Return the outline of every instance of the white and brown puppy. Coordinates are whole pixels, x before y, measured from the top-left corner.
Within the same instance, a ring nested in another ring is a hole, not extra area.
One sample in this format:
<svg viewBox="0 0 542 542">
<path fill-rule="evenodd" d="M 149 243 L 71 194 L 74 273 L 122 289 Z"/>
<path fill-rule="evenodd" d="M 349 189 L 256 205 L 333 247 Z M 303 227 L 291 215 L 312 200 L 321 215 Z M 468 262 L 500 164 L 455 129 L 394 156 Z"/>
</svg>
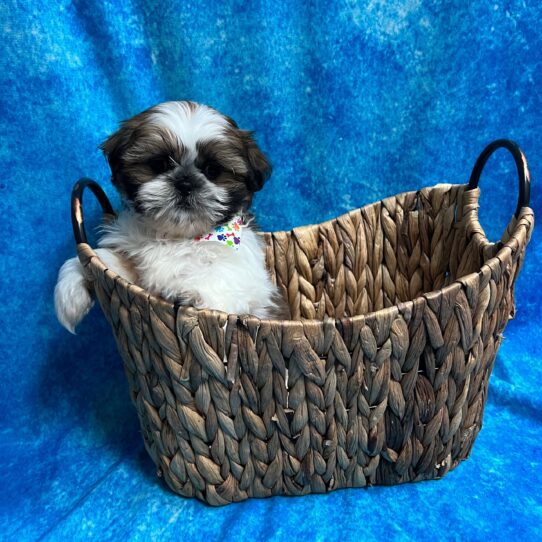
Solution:
<svg viewBox="0 0 542 542">
<path fill-rule="evenodd" d="M 266 268 L 262 241 L 255 231 L 253 218 L 247 214 L 254 193 L 261 189 L 271 172 L 271 166 L 249 132 L 241 130 L 232 119 L 207 106 L 187 101 L 159 104 L 122 123 L 120 129 L 101 144 L 112 171 L 112 181 L 122 196 L 124 208 L 113 222 L 104 226 L 97 253 L 110 269 L 152 293 L 177 303 L 241 314 L 252 314 L 261 318 L 289 318 L 287 304 L 272 283 Z M 55 306 L 58 320 L 71 332 L 93 305 L 82 266 L 77 259 L 67 260 L 60 270 L 55 292 Z"/>
</svg>

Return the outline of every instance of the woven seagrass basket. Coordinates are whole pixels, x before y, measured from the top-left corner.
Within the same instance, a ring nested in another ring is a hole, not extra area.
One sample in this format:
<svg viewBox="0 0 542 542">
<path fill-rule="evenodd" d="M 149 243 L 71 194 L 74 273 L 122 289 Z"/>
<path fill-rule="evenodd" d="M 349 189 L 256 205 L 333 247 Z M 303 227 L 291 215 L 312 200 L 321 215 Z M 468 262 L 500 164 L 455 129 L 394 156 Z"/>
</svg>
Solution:
<svg viewBox="0 0 542 542">
<path fill-rule="evenodd" d="M 479 157 L 468 185 L 440 185 L 391 197 L 320 224 L 297 228 L 287 232 L 264 233 L 270 274 L 287 296 L 293 317 L 291 321 L 261 320 L 249 315 L 232 315 L 210 310 L 181 309 L 150 294 L 108 270 L 86 241 L 81 204 L 83 191 L 88 186 L 99 199 L 107 215 L 114 212 L 97 184 L 84 178 L 75 185 L 72 200 L 73 225 L 80 258 L 105 315 L 112 326 L 139 418 L 146 448 L 168 486 L 176 493 L 220 505 L 249 498 L 329 492 L 336 489 L 441 478 L 468 456 L 481 426 L 489 378 L 504 328 L 514 312 L 514 286 L 535 221 L 529 206 L 529 175 L 525 158 L 515 143 L 503 139 L 489 145 Z M 489 243 L 478 221 L 479 177 L 488 157 L 500 146 L 512 151 L 517 167 L 520 187 L 519 205 L 500 242 Z"/>
</svg>

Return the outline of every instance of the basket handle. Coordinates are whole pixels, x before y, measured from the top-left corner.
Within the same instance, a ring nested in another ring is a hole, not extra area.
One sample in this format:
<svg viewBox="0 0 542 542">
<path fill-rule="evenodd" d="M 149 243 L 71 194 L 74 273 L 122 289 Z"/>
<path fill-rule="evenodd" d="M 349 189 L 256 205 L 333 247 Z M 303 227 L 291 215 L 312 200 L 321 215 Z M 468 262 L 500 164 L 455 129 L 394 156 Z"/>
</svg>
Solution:
<svg viewBox="0 0 542 542">
<path fill-rule="evenodd" d="M 78 245 L 82 243 L 87 243 L 87 238 L 84 225 L 83 210 L 83 194 L 85 189 L 89 188 L 97 198 L 105 215 L 115 216 L 115 213 L 108 198 L 100 186 L 94 180 L 87 178 L 82 178 L 77 181 L 72 190 L 71 201 L 71 214 L 72 224 L 75 240 Z"/>
<path fill-rule="evenodd" d="M 468 186 L 468 191 L 477 188 L 482 171 L 490 156 L 499 148 L 506 148 L 512 154 L 516 164 L 519 182 L 519 191 L 518 202 L 515 214 L 516 219 L 519 215 L 522 207 L 528 207 L 530 202 L 530 174 L 526 158 L 518 145 L 514 141 L 506 139 L 499 139 L 489 144 L 482 152 L 479 156 L 472 171 Z"/>
</svg>

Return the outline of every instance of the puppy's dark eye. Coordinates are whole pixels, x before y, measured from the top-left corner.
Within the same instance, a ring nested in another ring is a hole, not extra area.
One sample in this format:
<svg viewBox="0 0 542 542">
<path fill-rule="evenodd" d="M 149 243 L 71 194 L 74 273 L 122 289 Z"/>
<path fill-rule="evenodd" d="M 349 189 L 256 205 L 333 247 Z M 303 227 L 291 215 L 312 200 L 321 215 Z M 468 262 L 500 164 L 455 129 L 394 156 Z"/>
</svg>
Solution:
<svg viewBox="0 0 542 542">
<path fill-rule="evenodd" d="M 210 180 L 214 180 L 221 174 L 223 170 L 221 166 L 215 162 L 207 162 L 202 168 L 201 170 L 206 177 Z"/>
<path fill-rule="evenodd" d="M 155 174 L 160 174 L 164 173 L 172 168 L 172 163 L 169 156 L 159 156 L 150 159 L 147 163 L 152 170 Z"/>
</svg>

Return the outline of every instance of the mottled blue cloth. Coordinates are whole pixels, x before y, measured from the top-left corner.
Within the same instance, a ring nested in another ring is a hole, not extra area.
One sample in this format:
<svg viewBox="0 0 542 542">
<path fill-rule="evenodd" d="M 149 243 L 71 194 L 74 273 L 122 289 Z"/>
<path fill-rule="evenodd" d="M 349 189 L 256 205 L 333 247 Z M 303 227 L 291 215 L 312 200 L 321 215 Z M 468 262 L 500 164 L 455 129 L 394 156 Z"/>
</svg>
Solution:
<svg viewBox="0 0 542 542">
<path fill-rule="evenodd" d="M 73 337 L 55 321 L 52 294 L 59 265 L 75 253 L 69 216 L 70 189 L 82 174 L 98 179 L 117 203 L 104 159 L 96 147 L 120 121 L 164 99 L 190 99 L 208 103 L 236 119 L 241 127 L 255 130 L 260 144 L 274 163 L 274 176 L 254 202 L 263 229 L 280 229 L 321 221 L 387 196 L 440 182 L 466 182 L 478 153 L 494 138 L 516 139 L 530 160 L 533 182 L 532 208 L 541 217 L 542 4 L 517 0 L 484 2 L 414 0 L 233 2 L 214 0 L 195 2 L 61 0 L 54 2 L 9 0 L 0 4 L 1 51 L 0 60 L 0 219 L 1 223 L 0 368 L 0 538 L 8 540 L 289 540 L 347 541 L 400 540 L 541 540 L 542 534 L 542 397 L 541 294 L 542 240 L 536 229 L 517 286 L 517 317 L 508 327 L 495 365 L 483 427 L 470 458 L 442 480 L 394 487 L 351 490 L 300 498 L 282 497 L 249 501 L 217 509 L 172 494 L 155 475 L 155 468 L 146 454 L 112 335 L 99 309 L 92 310 Z M 517 184 L 514 163 L 504 150 L 491 159 L 481 180 L 481 221 L 491 239 L 498 239 L 516 206 Z M 99 208 L 87 197 L 87 223 L 98 224 Z"/>
</svg>

